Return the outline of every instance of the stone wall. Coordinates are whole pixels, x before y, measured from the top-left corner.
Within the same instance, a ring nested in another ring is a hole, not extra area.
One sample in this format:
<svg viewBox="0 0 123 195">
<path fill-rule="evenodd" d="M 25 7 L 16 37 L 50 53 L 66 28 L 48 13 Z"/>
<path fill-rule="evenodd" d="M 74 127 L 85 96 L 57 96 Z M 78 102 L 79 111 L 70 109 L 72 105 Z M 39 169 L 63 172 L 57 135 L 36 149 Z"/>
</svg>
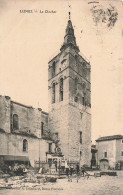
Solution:
<svg viewBox="0 0 123 195">
<path fill-rule="evenodd" d="M 11 109 L 11 116 L 13 117 L 14 114 L 17 114 L 19 119 L 19 130 L 26 131 L 30 131 L 30 132 L 35 134 L 36 136 L 40 137 L 41 121 L 41 111 L 38 111 L 40 110 L 34 108 L 21 105 L 18 103 L 14 102 L 10 103 L 12 104 Z"/>
<path fill-rule="evenodd" d="M 73 106 L 69 105 L 68 111 L 69 115 L 69 127 L 68 125 L 69 131 L 69 153 L 70 159 L 75 161 L 76 159 L 79 160 L 80 160 L 81 165 L 85 164 L 89 166 L 90 166 L 91 160 L 91 115 L 88 113 L 84 111 L 81 117 L 81 113 L 82 111 Z M 80 132 L 82 132 L 82 145 L 80 142 Z M 80 156 L 80 152 L 81 150 L 81 154 Z"/>
<path fill-rule="evenodd" d="M 35 161 L 39 161 L 39 157 L 40 157 L 40 161 L 46 161 L 46 152 L 48 152 L 48 144 L 52 141 L 47 141 L 43 139 L 34 138 L 21 135 L 18 135 L 10 133 L 0 133 L 0 155 L 4 155 L 21 156 L 28 156 L 31 164 L 33 166 L 35 166 Z M 28 143 L 28 151 L 24 152 L 23 149 L 23 140 L 26 139 Z M 54 145 L 53 148 L 54 150 Z"/>
<path fill-rule="evenodd" d="M 54 60 L 53 60 L 49 63 L 49 67 L 48 71 L 49 73 L 48 90 L 48 108 L 49 112 L 54 109 L 59 109 L 60 107 L 69 103 L 69 80 L 68 82 L 69 77 L 69 73 L 68 64 L 69 66 L 68 54 L 64 55 L 64 53 L 62 53 L 60 54 L 54 58 Z M 60 97 L 59 93 L 60 85 L 60 78 L 63 78 L 63 89 L 64 91 L 63 98 L 65 100 L 60 102 Z M 52 84 L 55 83 L 55 103 L 52 103 Z M 52 65 L 55 60 L 56 63 L 56 72 L 55 77 L 52 77 Z M 66 65 L 64 65 L 63 67 L 62 62 L 65 58 L 66 60 L 67 58 Z"/>
<path fill-rule="evenodd" d="M 100 160 L 103 159 L 107 159 L 109 162 L 109 166 L 111 167 L 115 167 L 116 159 L 116 140 L 106 140 L 108 141 L 103 141 L 97 142 L 98 156 L 97 154 L 98 158 L 98 164 L 100 164 Z M 107 152 L 107 157 L 104 156 L 104 152 Z"/>
<path fill-rule="evenodd" d="M 67 48 L 67 49 L 56 56 L 53 60 L 49 62 L 49 80 L 48 84 L 49 98 L 49 123 L 48 121 L 49 128 L 53 133 L 58 132 L 60 142 L 59 142 L 62 152 L 67 160 L 73 162 L 80 161 L 81 164 L 85 164 L 90 166 L 91 156 L 91 125 L 90 102 L 90 76 L 88 76 L 90 73 L 90 65 L 86 63 L 88 69 L 86 77 L 83 73 L 82 64 L 76 63 L 75 58 L 75 53 L 74 49 Z M 63 87 L 63 101 L 59 101 L 59 91 L 60 85 L 59 81 L 62 76 L 64 84 Z M 55 83 L 55 103 L 52 103 L 52 84 Z M 82 104 L 82 97 L 86 90 L 86 101 L 88 103 L 86 106 Z M 56 68 L 56 74 L 52 77 L 52 66 L 55 61 Z M 75 94 L 75 89 L 74 85 L 76 76 L 78 79 L 77 90 Z M 83 142 L 80 145 L 80 130 L 82 133 L 82 138 Z M 86 89 L 85 88 L 83 92 L 83 81 L 86 85 Z M 75 101 L 75 97 L 78 97 L 77 101 Z M 79 57 L 84 61 L 80 55 Z M 62 62 L 66 62 L 63 65 Z M 81 150 L 81 156 L 79 155 Z"/>
<path fill-rule="evenodd" d="M 32 165 L 34 166 L 34 161 L 38 161 L 40 155 L 40 160 L 42 161 L 46 161 L 46 152 L 48 152 L 49 148 L 49 143 L 52 143 L 52 141 L 47 139 L 46 141 L 45 136 L 44 135 L 43 139 L 38 139 L 41 138 L 41 122 L 43 122 L 45 135 L 47 135 L 48 129 L 48 113 L 44 112 L 39 108 L 37 109 L 30 106 L 27 106 L 17 102 L 12 101 L 9 96 L 0 96 L 0 155 L 24 156 L 28 156 Z M 14 114 L 18 115 L 18 129 L 13 129 L 13 118 Z M 23 140 L 26 139 L 28 143 L 28 152 L 23 152 Z M 55 145 L 53 142 L 53 153 L 54 151 Z"/>
<path fill-rule="evenodd" d="M 6 96 L 0 96 L 0 128 L 4 130 L 9 133 L 10 131 L 10 97 Z"/>
<path fill-rule="evenodd" d="M 19 128 L 17 130 L 25 132 L 32 133 L 38 137 L 41 137 L 41 122 L 45 123 L 44 124 L 44 131 L 47 131 L 48 129 L 48 114 L 44 112 L 40 109 L 34 108 L 33 107 L 24 105 L 17 102 L 12 101 L 8 96 L 0 96 L 0 128 L 9 133 L 9 132 L 13 131 L 13 116 L 14 114 L 18 115 L 18 126 Z"/>
<path fill-rule="evenodd" d="M 46 113 L 42 111 L 41 116 L 41 122 L 43 122 L 43 129 L 44 135 L 42 136 L 41 133 L 41 129 L 40 132 L 40 136 L 43 137 L 44 136 L 48 136 L 48 131 L 49 133 L 48 126 L 48 113 Z"/>
<path fill-rule="evenodd" d="M 49 130 L 50 128 L 53 133 L 58 133 L 58 139 L 60 140 L 59 145 L 62 151 L 63 155 L 65 155 L 65 158 L 69 157 L 68 156 L 69 151 L 68 150 L 68 125 L 69 127 L 68 119 L 69 115 L 68 117 L 68 105 L 65 106 L 63 106 L 61 110 L 60 108 L 58 109 L 52 110 L 52 112 L 50 112 L 49 119 Z"/>
<path fill-rule="evenodd" d="M 116 162 L 121 161 L 123 161 L 123 155 L 122 157 L 123 147 L 123 143 L 121 142 L 121 138 L 120 140 L 116 140 Z"/>
<path fill-rule="evenodd" d="M 88 113 L 84 112 L 81 119 L 81 110 L 76 109 L 76 107 L 69 105 L 65 105 L 67 106 L 63 106 L 62 109 L 56 109 L 51 112 L 50 111 L 49 120 L 49 127 L 55 134 L 57 131 L 59 138 L 60 142 L 59 143 L 62 150 L 62 152 L 65 156 L 66 159 L 70 161 L 74 161 L 75 162 L 80 160 L 81 162 L 81 164 L 85 164 L 90 166 L 91 156 L 91 115 Z M 82 144 L 80 144 L 80 130 L 82 133 Z M 80 158 L 80 151 L 82 152 L 82 156 Z"/>
</svg>

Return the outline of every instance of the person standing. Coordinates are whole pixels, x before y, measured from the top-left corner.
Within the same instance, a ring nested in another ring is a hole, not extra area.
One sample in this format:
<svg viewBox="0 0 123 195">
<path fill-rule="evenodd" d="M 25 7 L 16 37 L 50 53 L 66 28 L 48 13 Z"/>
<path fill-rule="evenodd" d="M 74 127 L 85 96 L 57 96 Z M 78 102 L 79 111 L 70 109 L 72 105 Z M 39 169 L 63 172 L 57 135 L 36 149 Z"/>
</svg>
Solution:
<svg viewBox="0 0 123 195">
<path fill-rule="evenodd" d="M 79 165 L 76 165 L 76 172 L 78 176 L 79 173 Z"/>
<path fill-rule="evenodd" d="M 71 167 L 70 165 L 70 181 L 72 182 L 73 169 L 72 165 Z"/>
<path fill-rule="evenodd" d="M 81 171 L 84 178 L 85 171 L 86 170 L 82 167 Z"/>
<path fill-rule="evenodd" d="M 69 176 L 69 167 L 66 167 L 66 175 Z"/>
<path fill-rule="evenodd" d="M 76 168 L 77 179 L 77 183 L 78 183 L 78 179 L 79 171 L 79 165 L 77 163 Z"/>
</svg>

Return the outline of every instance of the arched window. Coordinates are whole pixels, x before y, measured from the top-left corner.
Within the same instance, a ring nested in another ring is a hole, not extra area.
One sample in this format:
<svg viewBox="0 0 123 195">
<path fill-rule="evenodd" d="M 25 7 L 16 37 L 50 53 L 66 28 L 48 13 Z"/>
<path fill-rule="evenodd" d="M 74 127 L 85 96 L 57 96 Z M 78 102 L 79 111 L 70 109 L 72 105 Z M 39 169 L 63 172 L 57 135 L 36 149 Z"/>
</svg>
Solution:
<svg viewBox="0 0 123 195">
<path fill-rule="evenodd" d="M 19 115 L 15 114 L 13 116 L 13 130 L 19 129 L 19 121 L 18 116 Z"/>
<path fill-rule="evenodd" d="M 24 139 L 23 142 L 23 152 L 27 152 L 28 150 L 28 143 L 26 139 Z"/>
<path fill-rule="evenodd" d="M 60 101 L 63 101 L 63 78 L 61 78 L 60 81 L 60 93 L 59 91 L 60 95 Z"/>
<path fill-rule="evenodd" d="M 56 64 L 57 63 L 53 62 L 52 69 L 52 77 L 54 77 L 55 76 Z"/>
<path fill-rule="evenodd" d="M 53 83 L 52 88 L 52 103 L 55 103 L 55 83 Z"/>
<path fill-rule="evenodd" d="M 84 82 L 82 85 L 82 93 L 84 93 L 85 95 L 86 91 L 86 84 Z"/>
<path fill-rule="evenodd" d="M 82 64 L 84 69 L 85 67 L 86 69 L 86 63 L 84 62 Z"/>
<path fill-rule="evenodd" d="M 49 153 L 53 152 L 52 151 L 52 143 L 49 143 Z"/>
<path fill-rule="evenodd" d="M 41 122 L 41 136 L 45 135 L 44 134 L 44 124 L 45 123 Z"/>
<path fill-rule="evenodd" d="M 79 56 L 75 55 L 75 61 L 77 65 L 78 63 L 78 57 Z"/>
<path fill-rule="evenodd" d="M 80 144 L 82 144 L 82 131 L 80 131 Z"/>
<path fill-rule="evenodd" d="M 78 79 L 76 77 L 74 83 L 75 81 L 75 93 L 77 93 L 78 85 Z"/>
<path fill-rule="evenodd" d="M 85 97 L 83 95 L 82 100 L 82 105 L 85 105 Z"/>
</svg>

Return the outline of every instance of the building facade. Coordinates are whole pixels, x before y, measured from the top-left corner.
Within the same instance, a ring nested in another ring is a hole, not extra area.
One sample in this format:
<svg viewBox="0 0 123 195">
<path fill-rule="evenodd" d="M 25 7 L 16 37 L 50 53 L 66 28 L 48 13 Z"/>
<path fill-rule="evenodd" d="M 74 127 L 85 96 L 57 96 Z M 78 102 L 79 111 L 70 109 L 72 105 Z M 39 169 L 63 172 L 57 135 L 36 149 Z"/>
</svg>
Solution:
<svg viewBox="0 0 123 195">
<path fill-rule="evenodd" d="M 115 135 L 111 136 L 101 137 L 100 138 L 96 140 L 97 150 L 97 159 L 98 165 L 99 165 L 101 169 L 107 169 L 111 168 L 115 169 L 123 169 L 123 135 Z"/>
<path fill-rule="evenodd" d="M 68 163 L 75 163 L 79 162 L 81 165 L 85 164 L 90 166 L 91 160 L 91 111 L 90 113 L 91 107 L 91 102 L 90 98 L 91 94 L 90 71 L 90 63 L 85 60 L 80 54 L 79 48 L 76 43 L 76 39 L 74 33 L 74 31 L 71 20 L 69 19 L 66 30 L 64 38 L 64 43 L 60 49 L 60 53 L 56 56 L 49 62 L 48 75 L 49 112 L 49 117 L 48 128 L 54 133 L 58 136 L 59 142 L 60 147 Z"/>
<path fill-rule="evenodd" d="M 11 98 L 7 96 L 0 96 L 0 161 L 5 161 L 5 163 L 12 164 L 16 162 L 24 163 L 28 164 L 29 163 L 33 166 L 38 166 L 39 163 L 48 161 L 48 155 L 50 155 L 55 152 L 55 144 L 52 139 L 49 135 L 48 128 L 48 113 L 42 111 L 40 108 L 36 109 L 30 106 L 27 106 L 11 100 Z"/>
</svg>

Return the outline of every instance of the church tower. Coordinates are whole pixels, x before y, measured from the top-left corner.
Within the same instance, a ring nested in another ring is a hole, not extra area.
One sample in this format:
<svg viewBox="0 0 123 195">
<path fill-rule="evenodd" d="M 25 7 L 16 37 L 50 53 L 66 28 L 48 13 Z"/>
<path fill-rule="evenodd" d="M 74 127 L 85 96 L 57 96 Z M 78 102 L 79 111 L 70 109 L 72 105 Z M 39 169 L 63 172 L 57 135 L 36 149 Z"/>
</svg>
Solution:
<svg viewBox="0 0 123 195">
<path fill-rule="evenodd" d="M 90 80 L 90 63 L 86 60 L 79 54 L 80 50 L 76 43 L 76 39 L 74 33 L 74 31 L 70 17 L 70 12 L 69 14 L 69 18 L 65 33 L 63 45 L 61 46 L 60 51 L 57 56 L 56 56 L 49 62 L 48 75 L 48 84 L 49 106 L 49 129 L 58 137 L 59 141 L 59 145 L 64 156 L 68 163 L 80 163 L 80 165 L 86 164 L 86 165 L 90 166 L 91 156 L 91 118 L 90 107 L 91 109 L 90 96 L 91 92 L 90 87 L 91 87 Z"/>
</svg>

